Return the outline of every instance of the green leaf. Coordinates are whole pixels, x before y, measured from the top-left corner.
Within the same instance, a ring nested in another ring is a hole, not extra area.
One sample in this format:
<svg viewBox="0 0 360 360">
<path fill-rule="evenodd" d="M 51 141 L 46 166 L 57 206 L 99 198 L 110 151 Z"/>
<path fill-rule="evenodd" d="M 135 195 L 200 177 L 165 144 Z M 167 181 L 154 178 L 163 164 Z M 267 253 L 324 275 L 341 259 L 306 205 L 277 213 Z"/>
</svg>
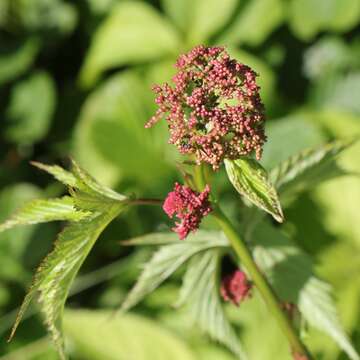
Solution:
<svg viewBox="0 0 360 360">
<path fill-rule="evenodd" d="M 289 24 L 295 34 L 300 38 L 304 40 L 310 40 L 318 33 L 325 30 L 330 30 L 340 32 L 348 31 L 358 24 L 360 16 L 360 2 L 357 0 L 318 0 L 315 2 L 311 0 L 292 0 L 289 7 Z"/>
<path fill-rule="evenodd" d="M 80 184 L 77 178 L 70 172 L 57 165 L 48 165 L 38 162 L 33 161 L 31 164 L 40 169 L 50 174 L 56 178 L 57 180 L 66 185 L 72 187 L 79 188 Z"/>
<path fill-rule="evenodd" d="M 254 246 L 253 253 L 256 262 L 263 272 L 266 273 L 280 298 L 283 300 L 292 302 L 298 305 L 300 311 L 309 324 L 329 335 L 348 355 L 351 360 L 359 360 L 360 358 L 351 344 L 338 318 L 337 311 L 331 296 L 331 289 L 328 284 L 320 280 L 313 274 L 311 259 L 294 245 L 283 233 L 264 222 L 259 226 L 257 226 L 253 234 L 252 239 Z"/>
<path fill-rule="evenodd" d="M 218 341 L 226 346 L 242 359 L 248 359 L 239 341 L 238 337 L 227 318 L 220 300 L 220 283 L 219 281 L 221 269 L 221 251 L 218 249 L 209 249 L 195 256 L 189 263 L 181 290 L 179 300 L 177 305 L 188 303 L 192 317 L 199 326 L 201 330 L 209 334 L 212 339 Z"/>
<path fill-rule="evenodd" d="M 335 141 L 322 146 L 305 150 L 291 157 L 277 166 L 271 171 L 270 176 L 280 195 L 285 196 L 292 195 L 297 192 L 312 188 L 319 183 L 347 173 L 336 165 L 335 157 L 354 143 L 352 139 L 351 141 Z"/>
<path fill-rule="evenodd" d="M 29 77 L 16 84 L 12 91 L 9 106 L 6 113 L 7 120 L 7 126 L 5 130 L 5 137 L 10 141 L 20 144 L 31 144 L 40 140 L 47 134 L 50 126 L 52 117 L 55 107 L 56 96 L 55 85 L 50 75 L 45 72 L 36 72 Z"/>
<path fill-rule="evenodd" d="M 80 221 L 92 214 L 89 212 L 78 210 L 74 207 L 74 202 L 72 198 L 66 196 L 58 199 L 42 199 L 34 200 L 26 204 L 7 220 L 4 223 L 0 224 L 0 232 L 7 230 L 16 226 L 34 224 L 53 221 Z"/>
<path fill-rule="evenodd" d="M 0 47 L 0 85 L 1 85 L 19 76 L 25 72 L 32 64 L 39 49 L 39 41 L 35 38 L 30 38 L 18 43 L 13 44 L 7 46 L 2 40 Z"/>
<path fill-rule="evenodd" d="M 314 121 L 314 115 L 309 113 L 297 113 L 269 122 L 269 126 L 267 128 L 267 134 L 268 140 L 264 146 L 264 150 L 261 162 L 264 167 L 269 170 L 277 165 L 282 161 L 286 161 L 290 156 L 294 155 L 307 148 L 320 145 L 326 141 L 326 140 L 320 128 Z"/>
<path fill-rule="evenodd" d="M 75 129 L 74 140 L 74 153 L 80 164 L 92 170 L 93 174 L 98 180 L 111 186 L 124 179 L 130 179 L 146 187 L 156 188 L 158 184 L 167 181 L 173 170 L 173 148 L 167 143 L 168 131 L 165 123 L 160 123 L 151 129 L 145 129 L 144 125 L 155 112 L 154 100 L 150 90 L 150 83 L 157 82 L 152 79 L 148 81 L 146 77 L 134 71 L 124 71 L 112 77 L 89 96 L 83 107 Z"/>
<path fill-rule="evenodd" d="M 136 64 L 161 58 L 169 54 L 176 53 L 178 46 L 178 37 L 175 31 L 169 23 L 151 6 L 143 2 L 137 2 L 123 1 L 113 8 L 110 15 L 99 27 L 95 35 L 81 72 L 80 78 L 83 86 L 88 87 L 92 86 L 98 79 L 103 72 L 111 68 L 134 63 Z"/>
<path fill-rule="evenodd" d="M 153 291 L 175 272 L 179 267 L 185 263 L 195 255 L 200 252 L 210 248 L 226 246 L 227 242 L 224 237 L 219 236 L 218 233 L 209 233 L 210 236 L 205 236 L 194 241 L 188 241 L 188 240 L 174 244 L 162 246 L 145 265 L 143 270 L 137 282 L 124 301 L 122 305 L 122 310 L 126 311 L 133 307 L 143 299 L 147 295 Z M 205 235 L 207 233 L 201 232 Z"/>
<path fill-rule="evenodd" d="M 66 334 L 74 345 L 76 357 L 91 360 L 127 360 L 131 359 L 138 360 L 166 360 L 170 359 L 175 360 L 195 360 L 195 356 L 186 343 L 172 333 L 168 330 L 160 326 L 158 322 L 152 321 L 140 316 L 129 314 L 123 314 L 113 317 L 110 311 L 106 311 L 66 310 L 64 318 L 64 328 Z"/>
<path fill-rule="evenodd" d="M 166 232 L 162 233 L 152 233 L 133 238 L 129 240 L 120 242 L 122 245 L 133 246 L 146 246 L 153 245 L 151 246 L 175 244 L 179 244 L 179 239 L 178 235 L 173 232 Z M 221 240 L 225 246 L 227 243 L 226 237 L 219 233 L 210 231 L 198 230 L 194 233 L 190 233 L 186 239 L 186 243 L 195 243 L 207 241 L 210 245 L 211 243 L 218 244 Z"/>
<path fill-rule="evenodd" d="M 188 29 L 187 40 L 191 45 L 197 45 L 204 42 L 217 31 L 223 27 L 230 19 L 237 5 L 237 0 L 223 0 L 220 7 L 218 0 L 194 0 L 188 7 L 188 12 L 187 16 L 188 20 L 187 29 Z"/>
<path fill-rule="evenodd" d="M 124 206 L 121 202 L 115 202 L 102 213 L 69 225 L 63 231 L 58 237 L 53 250 L 43 261 L 37 270 L 30 288 L 24 300 L 19 312 L 11 333 L 10 338 L 13 336 L 22 317 L 34 295 L 38 292 L 39 296 L 40 309 L 44 316 L 46 324 L 59 353 L 60 359 L 65 359 L 64 345 L 62 334 L 61 318 L 66 299 L 72 283 L 80 267 L 101 233 L 110 222 L 123 210 Z"/>
<path fill-rule="evenodd" d="M 275 189 L 268 179 L 268 175 L 265 169 L 255 160 L 248 158 L 242 158 L 233 161 L 226 159 L 225 161 L 225 165 L 228 177 L 230 181 L 239 194 L 243 196 L 258 207 L 269 213 L 279 222 L 283 222 L 283 215 L 280 203 Z"/>
<path fill-rule="evenodd" d="M 218 43 L 233 44 L 245 44 L 255 46 L 260 45 L 270 34 L 274 30 L 284 21 L 285 15 L 285 4 L 280 0 L 254 0 L 246 3 L 241 11 L 237 15 L 234 21 L 219 38 Z"/>
<path fill-rule="evenodd" d="M 0 270 L 0 280 L 10 280 L 16 282 L 21 282 L 26 281 L 27 275 L 24 266 L 25 265 L 23 260 L 32 237 L 37 227 L 19 227 L 9 231 L 0 233 L 0 263 L 2 264 Z M 0 222 L 2 223 L 20 207 L 25 203 L 29 202 L 34 199 L 42 196 L 41 190 L 36 186 L 26 183 L 16 183 L 16 184 L 9 186 L 3 188 L 0 193 Z"/>
</svg>

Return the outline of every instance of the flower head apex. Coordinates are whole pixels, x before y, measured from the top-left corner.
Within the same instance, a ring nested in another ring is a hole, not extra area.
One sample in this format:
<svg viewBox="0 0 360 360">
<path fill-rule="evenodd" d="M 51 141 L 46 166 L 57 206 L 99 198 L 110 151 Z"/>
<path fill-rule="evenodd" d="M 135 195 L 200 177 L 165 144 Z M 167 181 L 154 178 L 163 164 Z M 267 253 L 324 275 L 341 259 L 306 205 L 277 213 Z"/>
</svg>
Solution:
<svg viewBox="0 0 360 360">
<path fill-rule="evenodd" d="M 164 117 L 167 122 L 170 134 L 169 142 L 175 145 L 182 154 L 194 154 L 198 164 L 204 162 L 212 165 L 213 169 L 217 170 L 225 158 L 234 159 L 254 153 L 258 159 L 261 157 L 262 147 L 266 139 L 264 132 L 264 108 L 259 95 L 259 89 L 255 80 L 257 75 L 251 68 L 232 59 L 223 47 L 213 47 L 197 46 L 186 54 L 180 56 L 176 64 L 178 71 L 173 78 L 173 86 L 166 83 L 161 86 L 157 85 L 153 88 L 157 96 L 155 101 L 159 109 L 145 126 L 149 127 Z"/>
<path fill-rule="evenodd" d="M 248 280 L 245 273 L 239 270 L 237 270 L 232 273 L 226 276 L 222 280 L 221 285 L 220 292 L 222 296 L 225 301 L 229 301 L 238 306 L 242 301 L 251 296 L 251 292 L 252 284 Z"/>
<path fill-rule="evenodd" d="M 210 193 L 210 189 L 208 185 L 205 188 L 201 193 L 197 192 L 186 186 L 176 183 L 173 191 L 169 193 L 164 202 L 163 209 L 167 215 L 171 218 L 175 215 L 180 221 L 175 223 L 176 226 L 173 229 L 179 236 L 181 240 L 185 239 L 188 234 L 192 231 L 196 231 L 198 228 L 203 217 L 210 213 L 212 211 L 208 198 Z"/>
</svg>

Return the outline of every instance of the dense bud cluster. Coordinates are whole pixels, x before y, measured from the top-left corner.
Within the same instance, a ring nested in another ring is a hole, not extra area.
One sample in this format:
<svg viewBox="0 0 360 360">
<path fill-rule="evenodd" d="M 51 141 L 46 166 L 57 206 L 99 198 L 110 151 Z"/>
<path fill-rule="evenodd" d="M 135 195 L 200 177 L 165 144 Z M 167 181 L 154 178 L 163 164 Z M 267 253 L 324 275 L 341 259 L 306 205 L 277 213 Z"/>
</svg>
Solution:
<svg viewBox="0 0 360 360">
<path fill-rule="evenodd" d="M 210 213 L 212 211 L 208 198 L 210 193 L 210 189 L 208 185 L 205 188 L 201 193 L 199 193 L 186 186 L 176 183 L 173 191 L 169 193 L 164 202 L 163 209 L 167 215 L 171 218 L 176 214 L 176 217 L 181 221 L 175 223 L 176 226 L 172 229 L 178 234 L 180 239 L 182 240 L 192 231 L 196 231 L 203 217 Z"/>
<path fill-rule="evenodd" d="M 221 47 L 211 47 L 197 46 L 188 53 L 180 56 L 176 64 L 179 71 L 173 78 L 174 88 L 166 83 L 161 86 L 157 85 L 153 88 L 157 95 L 155 100 L 159 107 L 156 113 L 145 126 L 149 127 L 164 117 L 168 123 L 170 134 L 169 142 L 176 145 L 180 152 L 184 154 L 195 154 L 196 161 L 199 163 L 203 162 L 211 164 L 213 168 L 217 169 L 225 158 L 235 159 L 254 152 L 258 160 L 262 152 L 262 146 L 266 139 L 264 132 L 264 108 L 259 95 L 259 88 L 255 81 L 257 74 L 249 67 L 230 58 L 228 53 Z"/>
<path fill-rule="evenodd" d="M 242 301 L 251 296 L 251 292 L 252 284 L 248 280 L 245 273 L 239 270 L 237 270 L 232 273 L 226 276 L 222 279 L 220 291 L 222 296 L 225 301 L 229 301 L 238 306 Z"/>
</svg>

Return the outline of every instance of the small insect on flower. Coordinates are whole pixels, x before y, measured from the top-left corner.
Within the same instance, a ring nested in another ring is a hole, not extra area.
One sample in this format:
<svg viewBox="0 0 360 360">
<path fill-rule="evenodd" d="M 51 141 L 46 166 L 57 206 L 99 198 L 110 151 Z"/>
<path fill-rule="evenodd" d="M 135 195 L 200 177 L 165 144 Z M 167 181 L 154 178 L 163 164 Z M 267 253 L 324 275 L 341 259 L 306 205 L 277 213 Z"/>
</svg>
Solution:
<svg viewBox="0 0 360 360">
<path fill-rule="evenodd" d="M 221 285 L 220 292 L 224 300 L 232 302 L 233 304 L 237 306 L 243 301 L 251 296 L 251 291 L 252 285 L 247 278 L 246 274 L 239 270 L 237 270 L 232 273 L 225 276 L 222 280 Z"/>
<path fill-rule="evenodd" d="M 170 134 L 169 143 L 176 145 L 181 154 L 194 154 L 198 164 L 204 162 L 212 165 L 214 170 L 218 169 L 225 158 L 234 159 L 254 153 L 258 159 L 261 157 L 262 147 L 266 139 L 264 131 L 264 107 L 260 99 L 259 90 L 255 80 L 257 75 L 251 68 L 232 59 L 223 47 L 213 47 L 197 46 L 188 53 L 180 56 L 176 64 L 178 71 L 173 79 L 174 87 L 166 83 L 161 86 L 156 85 L 152 88 L 157 95 L 155 102 L 159 105 L 156 113 L 145 126 L 150 127 L 164 117 L 168 124 Z"/>
<path fill-rule="evenodd" d="M 208 184 L 201 193 L 197 192 L 186 186 L 176 183 L 173 191 L 169 193 L 164 202 L 163 209 L 167 215 L 171 218 L 176 214 L 176 217 L 181 221 L 174 224 L 176 225 L 173 229 L 179 236 L 181 240 L 185 239 L 189 232 L 197 230 L 203 217 L 210 213 L 212 210 L 209 200 L 210 188 Z"/>
</svg>

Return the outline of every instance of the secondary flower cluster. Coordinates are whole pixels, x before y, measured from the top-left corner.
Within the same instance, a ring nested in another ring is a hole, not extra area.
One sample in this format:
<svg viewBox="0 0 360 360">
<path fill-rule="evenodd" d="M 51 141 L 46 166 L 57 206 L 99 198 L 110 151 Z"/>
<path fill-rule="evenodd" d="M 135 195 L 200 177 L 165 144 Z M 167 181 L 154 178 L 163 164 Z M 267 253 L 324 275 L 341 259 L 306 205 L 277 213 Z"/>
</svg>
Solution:
<svg viewBox="0 0 360 360">
<path fill-rule="evenodd" d="M 169 193 L 164 202 L 163 209 L 167 215 L 171 218 L 176 214 L 176 217 L 181 221 L 175 223 L 176 226 L 172 229 L 178 234 L 180 239 L 182 240 L 192 231 L 196 231 L 203 217 L 210 213 L 212 211 L 208 198 L 210 193 L 210 189 L 208 185 L 205 188 L 201 193 L 197 192 L 186 186 L 176 183 L 173 191 Z"/>
<path fill-rule="evenodd" d="M 254 152 L 258 160 L 262 152 L 262 146 L 266 139 L 264 132 L 264 108 L 259 95 L 259 89 L 255 80 L 257 75 L 251 68 L 232 59 L 223 47 L 211 47 L 197 46 L 188 53 L 180 56 L 176 64 L 179 71 L 173 78 L 174 88 L 166 83 L 161 86 L 157 85 L 153 88 L 157 95 L 155 100 L 159 107 L 156 113 L 145 126 L 150 127 L 160 119 L 165 118 L 168 123 L 170 135 L 169 142 L 176 145 L 180 152 L 184 154 L 195 154 L 196 161 L 208 163 L 216 170 L 225 158 L 234 159 Z"/>
<path fill-rule="evenodd" d="M 232 273 L 226 276 L 222 279 L 220 291 L 222 296 L 225 301 L 229 301 L 238 306 L 242 301 L 251 296 L 251 292 L 252 284 L 248 280 L 245 273 L 239 270 L 237 270 Z"/>
</svg>

